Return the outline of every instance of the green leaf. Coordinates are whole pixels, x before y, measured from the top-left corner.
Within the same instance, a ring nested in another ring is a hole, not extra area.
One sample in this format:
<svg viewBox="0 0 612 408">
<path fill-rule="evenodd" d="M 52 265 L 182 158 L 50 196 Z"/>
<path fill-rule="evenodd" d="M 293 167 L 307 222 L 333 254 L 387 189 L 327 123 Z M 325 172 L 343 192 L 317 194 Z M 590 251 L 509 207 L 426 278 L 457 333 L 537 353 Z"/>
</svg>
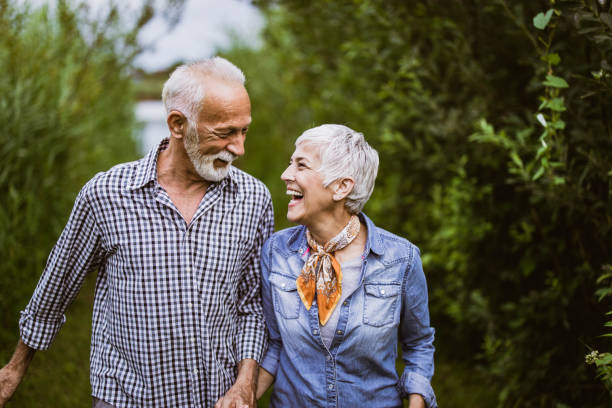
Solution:
<svg viewBox="0 0 612 408">
<path fill-rule="evenodd" d="M 533 19 L 533 25 L 537 28 L 541 30 L 544 30 L 548 24 L 551 18 L 553 13 L 553 9 L 549 9 L 545 14 L 541 12 L 536 15 Z"/>
<path fill-rule="evenodd" d="M 523 163 L 521 159 L 516 152 L 512 152 L 511 151 L 510 156 L 512 160 L 519 168 L 523 168 Z"/>
<path fill-rule="evenodd" d="M 551 125 L 553 128 L 562 130 L 565 129 L 566 124 L 565 123 L 564 121 L 559 119 L 551 123 Z"/>
<path fill-rule="evenodd" d="M 603 356 L 596 361 L 596 365 L 598 366 L 602 365 L 606 365 L 610 363 L 612 363 L 612 354 L 608 353 L 605 353 Z"/>
<path fill-rule="evenodd" d="M 543 57 L 543 60 L 554 66 L 558 65 L 561 61 L 561 59 L 558 53 L 549 53 Z"/>
<path fill-rule="evenodd" d="M 612 15 L 608 13 L 600 13 L 600 19 L 610 28 L 612 28 Z"/>
<path fill-rule="evenodd" d="M 566 110 L 566 108 L 564 104 L 564 98 L 562 97 L 558 97 L 550 100 L 546 102 L 545 106 L 551 110 L 554 111 L 558 112 L 562 112 Z"/>
<path fill-rule="evenodd" d="M 553 182 L 553 184 L 558 185 L 565 184 L 566 180 L 563 177 L 555 176 Z"/>
<path fill-rule="evenodd" d="M 540 167 L 537 171 L 532 178 L 532 181 L 536 181 L 538 179 L 543 175 L 545 170 L 544 169 L 543 167 Z"/>
<path fill-rule="evenodd" d="M 606 41 L 612 41 L 612 37 L 608 35 L 604 34 L 600 34 L 602 35 L 596 35 L 592 38 L 596 41 L 595 42 L 599 44 Z"/>
<path fill-rule="evenodd" d="M 556 88 L 568 88 L 569 86 L 568 84 L 563 78 L 552 75 L 548 75 L 547 74 L 546 79 L 543 83 L 544 86 Z"/>
</svg>

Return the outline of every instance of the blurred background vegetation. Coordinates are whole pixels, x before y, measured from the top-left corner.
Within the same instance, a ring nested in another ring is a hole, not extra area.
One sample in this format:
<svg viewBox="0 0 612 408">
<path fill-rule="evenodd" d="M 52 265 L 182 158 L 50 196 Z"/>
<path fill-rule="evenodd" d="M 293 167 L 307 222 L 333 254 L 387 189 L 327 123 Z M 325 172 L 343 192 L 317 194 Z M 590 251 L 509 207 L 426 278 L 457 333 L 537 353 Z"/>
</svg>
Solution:
<svg viewBox="0 0 612 408">
<path fill-rule="evenodd" d="M 410 239 L 421 248 L 429 286 L 432 321 L 437 330 L 435 387 L 441 407 L 608 407 L 612 401 L 612 346 L 604 328 L 612 308 L 612 10 L 611 1 L 487 0 L 444 1 L 356 0 L 260 0 L 255 2 L 267 18 L 261 46 L 255 49 L 237 44 L 219 52 L 246 71 L 254 121 L 240 166 L 264 181 L 273 193 L 278 229 L 285 227 L 286 198 L 279 177 L 293 149 L 293 141 L 303 130 L 324 123 L 342 123 L 362 132 L 382 157 L 375 193 L 364 211 L 380 226 Z M 76 193 L 88 178 L 116 163 L 138 158 L 133 106 L 137 98 L 158 97 L 168 72 L 144 74 L 131 65 L 139 51 L 135 35 L 151 16 L 152 9 L 146 6 L 134 26 L 126 30 L 112 11 L 104 22 L 88 20 L 83 10 L 60 1 L 57 11 L 25 8 L 0 0 L 0 105 L 4 129 L 0 155 L 0 359 L 7 361 L 17 340 L 19 311 L 26 305 L 50 249 L 65 223 Z M 88 362 L 92 284 L 90 279 L 69 313 L 68 322 L 51 350 L 39 354 L 11 406 L 87 406 L 89 401 Z"/>
</svg>

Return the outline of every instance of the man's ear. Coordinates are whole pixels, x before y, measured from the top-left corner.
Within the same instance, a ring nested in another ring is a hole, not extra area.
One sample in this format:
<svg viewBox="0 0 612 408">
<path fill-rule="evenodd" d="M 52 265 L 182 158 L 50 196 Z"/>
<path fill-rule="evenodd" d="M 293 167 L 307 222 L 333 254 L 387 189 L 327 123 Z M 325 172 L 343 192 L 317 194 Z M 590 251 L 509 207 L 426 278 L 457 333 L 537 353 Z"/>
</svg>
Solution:
<svg viewBox="0 0 612 408">
<path fill-rule="evenodd" d="M 167 124 L 170 131 L 173 137 L 180 139 L 184 136 L 187 129 L 187 120 L 185 116 L 181 112 L 176 110 L 169 111 L 167 118 Z"/>
<path fill-rule="evenodd" d="M 343 199 L 350 194 L 353 189 L 354 185 L 354 180 L 351 178 L 343 178 L 335 181 L 334 184 L 334 189 L 333 200 L 338 201 Z"/>
</svg>

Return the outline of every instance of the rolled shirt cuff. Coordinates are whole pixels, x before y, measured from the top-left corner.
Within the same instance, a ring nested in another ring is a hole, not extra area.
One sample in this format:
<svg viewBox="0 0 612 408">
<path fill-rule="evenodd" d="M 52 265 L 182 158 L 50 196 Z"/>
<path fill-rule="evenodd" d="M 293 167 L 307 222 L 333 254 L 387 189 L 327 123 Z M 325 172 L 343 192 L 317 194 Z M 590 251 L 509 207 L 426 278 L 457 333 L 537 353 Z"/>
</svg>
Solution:
<svg viewBox="0 0 612 408">
<path fill-rule="evenodd" d="M 241 361 L 245 359 L 252 359 L 260 363 L 263 357 L 267 344 L 267 339 L 264 322 L 259 324 L 247 326 L 237 335 L 236 342 L 237 360 Z"/>
<path fill-rule="evenodd" d="M 437 403 L 433 389 L 430 382 L 426 377 L 414 372 L 406 372 L 405 370 L 400 380 L 400 390 L 403 398 L 407 398 L 409 394 L 419 394 L 423 397 L 428 408 L 438 408 Z"/>
<path fill-rule="evenodd" d="M 24 343 L 31 348 L 38 350 L 44 350 L 48 349 L 57 334 L 67 319 L 63 314 L 53 318 L 46 317 L 44 318 L 39 317 L 31 313 L 27 309 L 21 312 L 21 316 L 19 321 L 20 333 L 21 338 Z"/>
<path fill-rule="evenodd" d="M 278 369 L 279 361 L 279 350 L 271 344 L 269 344 L 269 348 L 265 353 L 262 361 L 260 365 L 263 368 L 273 376 L 275 377 Z"/>
</svg>

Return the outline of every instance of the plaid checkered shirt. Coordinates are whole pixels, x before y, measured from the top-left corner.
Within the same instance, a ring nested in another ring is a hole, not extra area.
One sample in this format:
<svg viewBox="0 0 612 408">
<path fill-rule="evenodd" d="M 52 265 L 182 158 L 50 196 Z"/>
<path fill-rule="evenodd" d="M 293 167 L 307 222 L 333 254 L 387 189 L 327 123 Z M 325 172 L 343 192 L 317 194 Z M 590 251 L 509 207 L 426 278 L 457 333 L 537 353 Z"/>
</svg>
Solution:
<svg viewBox="0 0 612 408">
<path fill-rule="evenodd" d="M 242 358 L 260 361 L 266 346 L 265 326 L 260 297 L 260 250 L 264 241 L 273 231 L 273 212 L 269 190 L 259 181 L 232 166 L 228 177 L 209 187 L 190 223 L 185 222 L 165 191 L 157 182 L 156 167 L 158 153 L 167 147 L 167 139 L 141 160 L 116 166 L 90 180 L 79 193 L 68 222 L 53 250 L 34 293 L 20 320 L 21 337 L 25 344 L 35 349 L 47 349 L 65 320 L 64 312 L 78 292 L 88 271 L 98 270 L 94 304 L 90 362 L 92 395 L 117 407 L 211 407 L 234 383 L 237 373 L 237 364 Z"/>
</svg>

